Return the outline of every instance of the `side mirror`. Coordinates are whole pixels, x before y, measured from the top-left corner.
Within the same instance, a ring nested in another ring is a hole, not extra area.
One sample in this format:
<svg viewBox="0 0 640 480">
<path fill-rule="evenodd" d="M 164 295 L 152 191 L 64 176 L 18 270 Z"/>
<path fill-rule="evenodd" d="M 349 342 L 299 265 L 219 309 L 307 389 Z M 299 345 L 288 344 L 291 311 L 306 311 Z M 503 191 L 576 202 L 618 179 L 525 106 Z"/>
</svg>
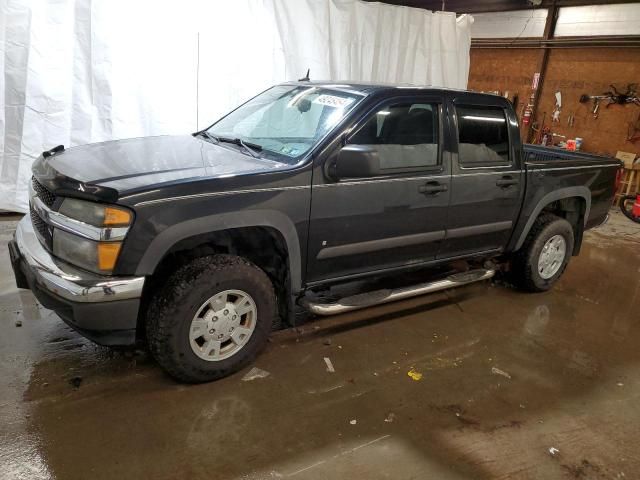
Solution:
<svg viewBox="0 0 640 480">
<path fill-rule="evenodd" d="M 347 145 L 341 149 L 333 168 L 333 173 L 336 178 L 356 178 L 376 176 L 380 173 L 380 162 L 378 152 L 374 147 L 365 145 Z"/>
</svg>

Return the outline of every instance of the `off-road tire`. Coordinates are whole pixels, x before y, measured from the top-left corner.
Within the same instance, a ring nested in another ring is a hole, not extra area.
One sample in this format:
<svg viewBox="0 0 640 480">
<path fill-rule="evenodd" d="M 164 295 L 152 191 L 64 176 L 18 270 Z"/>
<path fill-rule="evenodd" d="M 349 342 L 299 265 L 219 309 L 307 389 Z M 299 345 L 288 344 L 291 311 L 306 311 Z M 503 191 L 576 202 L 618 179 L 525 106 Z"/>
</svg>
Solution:
<svg viewBox="0 0 640 480">
<path fill-rule="evenodd" d="M 231 255 L 212 255 L 197 258 L 177 269 L 152 299 L 146 317 L 146 330 L 149 348 L 153 356 L 162 368 L 173 378 L 186 383 L 202 383 L 225 377 L 237 371 L 253 361 L 266 344 L 276 315 L 276 299 L 272 283 L 262 270 L 244 258 Z M 204 302 L 216 293 L 233 289 L 244 290 L 254 299 L 258 313 L 255 329 L 249 340 L 240 350 L 230 357 L 219 361 L 211 362 L 198 357 L 192 350 L 189 339 L 189 330 L 193 317 Z"/>
<path fill-rule="evenodd" d="M 542 292 L 550 289 L 562 275 L 572 255 L 574 244 L 574 234 L 572 226 L 568 221 L 553 214 L 542 214 L 535 222 L 520 249 L 515 253 L 512 263 L 511 278 L 514 284 L 523 290 L 531 292 Z M 566 243 L 565 257 L 558 271 L 549 279 L 543 279 L 538 271 L 538 259 L 546 242 L 555 235 L 561 235 Z"/>
</svg>

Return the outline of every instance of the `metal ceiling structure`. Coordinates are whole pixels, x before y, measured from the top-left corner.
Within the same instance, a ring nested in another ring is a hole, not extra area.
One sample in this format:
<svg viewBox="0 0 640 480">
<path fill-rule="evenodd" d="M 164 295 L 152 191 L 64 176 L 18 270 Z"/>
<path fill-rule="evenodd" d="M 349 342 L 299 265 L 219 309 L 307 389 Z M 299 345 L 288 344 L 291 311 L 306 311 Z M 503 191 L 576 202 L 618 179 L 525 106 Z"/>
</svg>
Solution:
<svg viewBox="0 0 640 480">
<path fill-rule="evenodd" d="M 597 5 L 611 3 L 635 3 L 638 1 L 628 0 L 615 0 L 615 2 L 607 2 L 600 0 L 542 0 L 541 4 L 534 6 L 529 0 L 485 0 L 481 1 L 459 0 L 384 0 L 384 3 L 428 9 L 434 11 L 440 11 L 442 10 L 459 13 L 478 13 L 520 10 L 532 8 L 549 8 L 555 4 L 557 7 L 570 6 Z M 377 0 L 364 0 L 367 1 L 379 1 Z"/>
<path fill-rule="evenodd" d="M 616 0 L 609 2 L 598 0 L 537 0 L 538 5 L 533 5 L 531 0 L 484 0 L 480 1 L 464 0 L 384 0 L 384 3 L 426 9 L 434 11 L 448 11 L 460 14 L 467 13 L 473 14 L 497 12 L 504 12 L 533 9 L 547 9 L 549 13 L 545 27 L 545 34 L 540 37 L 494 38 L 472 38 L 472 48 L 572 48 L 595 47 L 640 47 L 640 35 L 605 35 L 564 37 L 554 38 L 553 34 L 548 33 L 554 31 L 559 9 L 563 7 L 570 7 L 596 5 L 625 4 L 639 3 L 637 0 Z"/>
<path fill-rule="evenodd" d="M 617 35 L 569 36 L 555 37 L 554 33 L 561 7 L 571 7 L 639 3 L 631 0 L 616 0 L 609 2 L 598 0 L 488 0 L 480 1 L 457 0 L 383 0 L 387 3 L 402 6 L 422 8 L 434 11 L 446 11 L 461 14 L 468 13 L 473 14 L 506 12 L 519 10 L 540 9 L 548 9 L 543 34 L 539 37 L 491 38 L 472 38 L 471 49 L 486 48 L 492 49 L 533 48 L 539 49 L 540 54 L 535 71 L 539 73 L 539 81 L 537 92 L 541 91 L 545 79 L 550 50 L 555 48 L 614 47 L 640 48 L 640 35 Z M 534 117 L 539 105 L 540 97 L 536 93 L 532 107 L 532 117 Z M 523 129 L 524 138 L 528 138 L 532 131 L 530 124 Z"/>
</svg>

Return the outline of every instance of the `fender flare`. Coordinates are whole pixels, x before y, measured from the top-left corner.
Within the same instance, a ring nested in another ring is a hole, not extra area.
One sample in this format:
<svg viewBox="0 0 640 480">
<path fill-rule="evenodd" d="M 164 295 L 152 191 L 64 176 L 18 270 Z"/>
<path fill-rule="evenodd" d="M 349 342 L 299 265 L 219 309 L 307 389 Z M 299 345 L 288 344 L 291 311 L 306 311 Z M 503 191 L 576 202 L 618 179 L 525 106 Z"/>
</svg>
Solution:
<svg viewBox="0 0 640 480">
<path fill-rule="evenodd" d="M 264 210 L 246 210 L 239 213 L 231 213 L 215 214 L 185 221 L 170 226 L 157 235 L 146 250 L 136 269 L 136 275 L 146 275 L 151 274 L 170 249 L 180 241 L 194 236 L 236 228 L 249 227 L 270 227 L 276 230 L 282 235 L 287 247 L 292 291 L 297 291 L 301 289 L 302 273 L 300 243 L 296 229 L 292 221 L 284 214 L 276 211 Z"/>
<path fill-rule="evenodd" d="M 523 229 L 513 250 L 516 251 L 520 249 L 533 225 L 542 210 L 552 202 L 568 198 L 579 197 L 585 200 L 584 224 L 586 224 L 589 217 L 591 202 L 591 191 L 585 186 L 570 187 L 562 188 L 549 193 L 542 197 L 537 203 L 529 217 Z"/>
</svg>

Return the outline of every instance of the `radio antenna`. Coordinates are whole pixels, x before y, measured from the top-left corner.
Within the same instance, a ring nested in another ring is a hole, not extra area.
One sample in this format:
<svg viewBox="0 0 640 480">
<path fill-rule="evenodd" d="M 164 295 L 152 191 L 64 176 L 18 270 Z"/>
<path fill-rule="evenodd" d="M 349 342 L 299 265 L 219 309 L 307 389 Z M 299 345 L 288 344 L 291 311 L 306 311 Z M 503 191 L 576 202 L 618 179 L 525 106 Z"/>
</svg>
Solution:
<svg viewBox="0 0 640 480">
<path fill-rule="evenodd" d="M 307 82 L 310 81 L 310 69 L 308 69 L 306 73 L 306 76 L 302 78 L 298 79 L 298 81 L 303 82 L 303 81 Z"/>
</svg>

